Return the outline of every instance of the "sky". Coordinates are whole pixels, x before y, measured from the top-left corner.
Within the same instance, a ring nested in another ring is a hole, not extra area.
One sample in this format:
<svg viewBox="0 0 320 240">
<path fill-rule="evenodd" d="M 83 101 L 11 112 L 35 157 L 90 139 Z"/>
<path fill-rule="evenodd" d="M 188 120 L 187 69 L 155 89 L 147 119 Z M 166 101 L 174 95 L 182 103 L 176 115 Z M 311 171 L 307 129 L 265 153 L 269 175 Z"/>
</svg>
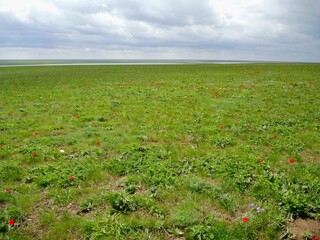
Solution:
<svg viewBox="0 0 320 240">
<path fill-rule="evenodd" d="M 232 60 L 282 61 L 320 62 L 320 0 L 0 0 L 0 59 L 199 59 Z"/>
</svg>

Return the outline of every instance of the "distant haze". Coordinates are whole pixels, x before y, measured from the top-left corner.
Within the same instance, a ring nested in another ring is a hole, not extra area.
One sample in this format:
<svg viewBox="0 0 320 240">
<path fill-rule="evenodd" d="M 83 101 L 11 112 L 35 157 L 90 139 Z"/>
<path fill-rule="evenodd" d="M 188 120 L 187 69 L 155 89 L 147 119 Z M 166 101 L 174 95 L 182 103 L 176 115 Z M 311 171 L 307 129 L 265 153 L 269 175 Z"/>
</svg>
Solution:
<svg viewBox="0 0 320 240">
<path fill-rule="evenodd" d="M 89 0 L 0 0 L 0 59 L 195 59 L 283 61 L 320 62 L 320 0 Z"/>
</svg>

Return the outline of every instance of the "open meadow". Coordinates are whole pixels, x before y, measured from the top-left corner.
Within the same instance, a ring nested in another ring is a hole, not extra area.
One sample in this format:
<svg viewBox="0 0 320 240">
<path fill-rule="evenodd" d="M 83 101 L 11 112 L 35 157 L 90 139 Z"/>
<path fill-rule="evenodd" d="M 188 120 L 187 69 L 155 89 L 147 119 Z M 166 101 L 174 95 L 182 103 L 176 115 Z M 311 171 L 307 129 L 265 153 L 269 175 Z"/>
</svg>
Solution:
<svg viewBox="0 0 320 240">
<path fill-rule="evenodd" d="M 189 64 L 180 65 L 74 66 L 9 67 L 0 67 L 0 239 L 206 239 L 320 239 L 320 64 Z"/>
</svg>

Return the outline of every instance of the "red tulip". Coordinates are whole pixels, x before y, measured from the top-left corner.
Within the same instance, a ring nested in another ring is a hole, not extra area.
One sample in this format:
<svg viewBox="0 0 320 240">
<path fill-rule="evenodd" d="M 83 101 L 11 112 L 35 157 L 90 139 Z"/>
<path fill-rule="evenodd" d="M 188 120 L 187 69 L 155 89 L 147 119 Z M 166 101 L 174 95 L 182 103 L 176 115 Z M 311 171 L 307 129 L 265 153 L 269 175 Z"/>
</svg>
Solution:
<svg viewBox="0 0 320 240">
<path fill-rule="evenodd" d="M 244 217 L 243 219 L 243 223 L 244 221 L 245 223 L 249 221 L 249 218 L 248 217 Z"/>
<path fill-rule="evenodd" d="M 74 176 L 70 176 L 70 181 L 74 181 L 75 177 Z"/>
<path fill-rule="evenodd" d="M 8 223 L 11 227 L 12 226 L 15 224 L 15 220 L 12 219 L 8 221 Z"/>
</svg>

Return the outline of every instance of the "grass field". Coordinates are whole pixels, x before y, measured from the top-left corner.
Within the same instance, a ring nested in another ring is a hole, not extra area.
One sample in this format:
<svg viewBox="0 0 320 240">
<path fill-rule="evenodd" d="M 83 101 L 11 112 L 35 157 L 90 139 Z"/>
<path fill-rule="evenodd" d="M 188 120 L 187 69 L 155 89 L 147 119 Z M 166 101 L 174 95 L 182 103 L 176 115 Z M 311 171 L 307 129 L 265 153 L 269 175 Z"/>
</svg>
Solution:
<svg viewBox="0 0 320 240">
<path fill-rule="evenodd" d="M 320 64 L 253 64 L 205 65 L 127 66 L 73 66 L 0 68 L 0 239 L 223 239 L 305 239 L 320 238 L 320 130 Z"/>
</svg>

